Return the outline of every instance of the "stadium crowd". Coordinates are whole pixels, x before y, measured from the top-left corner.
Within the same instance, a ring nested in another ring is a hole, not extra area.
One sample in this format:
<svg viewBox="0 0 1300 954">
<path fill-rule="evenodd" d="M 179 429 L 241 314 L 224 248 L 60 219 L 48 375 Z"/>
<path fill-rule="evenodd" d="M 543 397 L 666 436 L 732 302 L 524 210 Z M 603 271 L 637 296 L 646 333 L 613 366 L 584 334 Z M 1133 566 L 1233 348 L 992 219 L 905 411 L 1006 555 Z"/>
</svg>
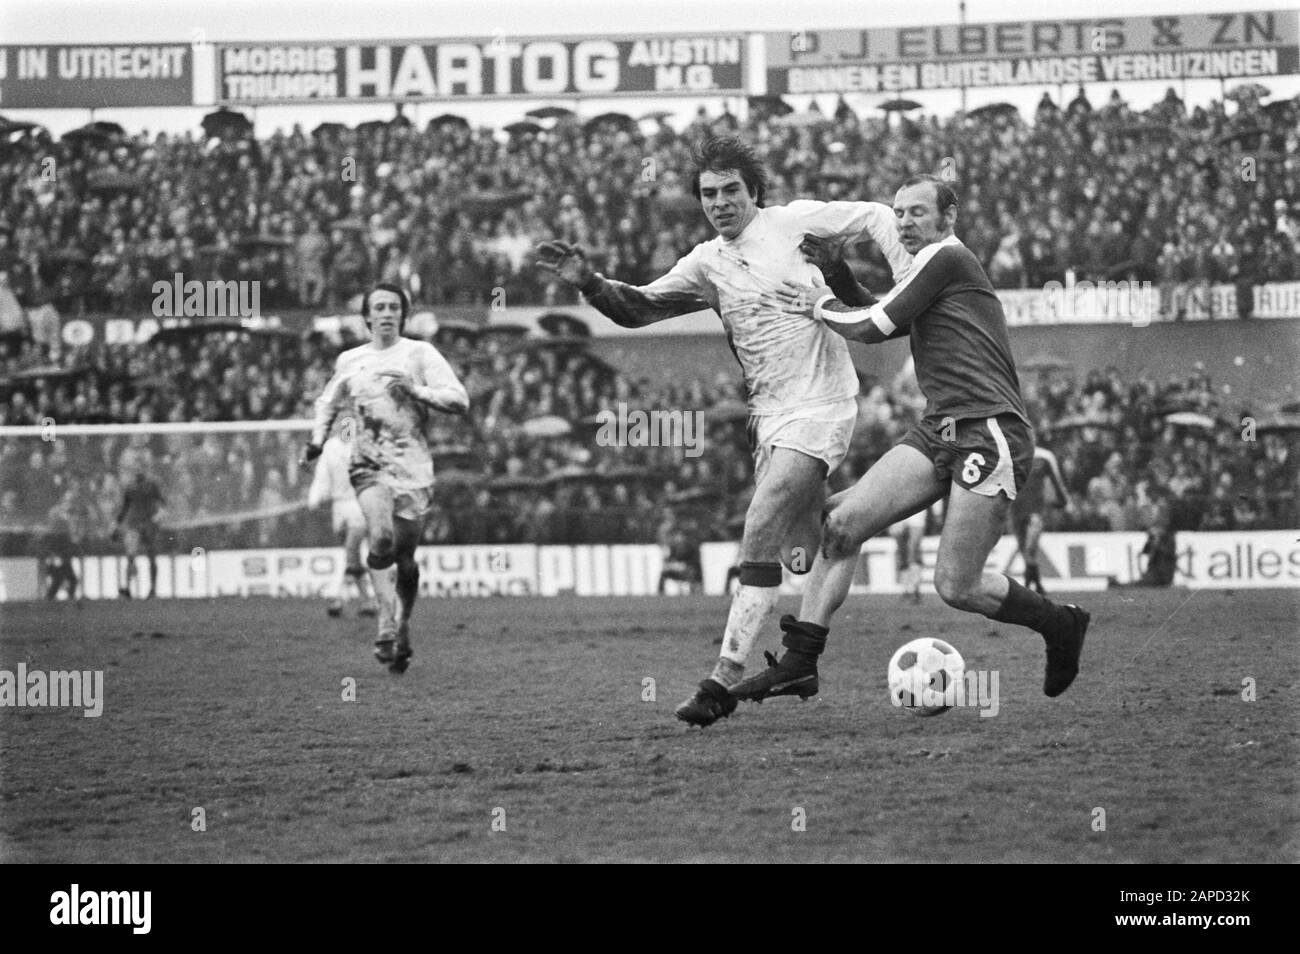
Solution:
<svg viewBox="0 0 1300 954">
<path fill-rule="evenodd" d="M 250 138 L 81 136 L 54 143 L 39 134 L 5 140 L 0 181 L 0 425 L 279 420 L 305 417 L 329 375 L 339 343 L 320 334 L 163 332 L 148 343 L 75 348 L 20 328 L 14 310 L 139 312 L 152 302 L 152 282 L 172 277 L 258 279 L 264 308 L 298 305 L 335 310 L 375 279 L 401 281 L 421 304 L 564 303 L 573 300 L 527 262 L 533 240 L 550 235 L 585 245 L 606 275 L 641 284 L 662 273 L 707 231 L 683 176 L 687 145 L 708 120 L 680 133 L 661 123 L 649 135 L 618 119 L 585 126 L 569 120 L 504 136 L 449 121 L 422 132 L 399 123 Z M 942 119 L 861 119 L 844 106 L 832 116 L 795 121 L 754 108 L 743 125 L 728 115 L 710 125 L 737 126 L 761 144 L 775 178 L 771 199 L 885 196 L 907 173 L 952 164 L 963 202 L 958 231 L 1002 288 L 1041 285 L 1073 266 L 1079 277 L 1192 282 L 1286 280 L 1296 278 L 1300 151 L 1293 115 L 1244 98 L 1231 116 L 1220 102 L 1188 112 L 1173 97 L 1140 116 L 1116 101 L 1094 110 L 1081 95 L 1061 110 L 1047 96 L 1030 124 L 1008 109 Z M 752 473 L 736 379 L 636 381 L 575 342 L 447 330 L 435 338 L 471 391 L 471 420 L 435 422 L 443 490 L 425 540 L 456 543 L 698 541 L 734 537 Z M 1222 406 L 1203 372 L 1180 381 L 1124 380 L 1112 368 L 1079 380 L 1058 369 L 1021 374 L 1039 440 L 1058 452 L 1074 506 L 1048 515 L 1048 529 L 1240 529 L 1297 526 L 1298 454 L 1292 436 L 1273 432 L 1243 442 L 1239 408 Z M 0 548 L 29 551 L 44 526 L 66 524 L 82 548 L 105 550 L 126 479 L 143 467 L 163 485 L 171 548 L 330 543 L 328 519 L 302 508 L 308 476 L 295 466 L 302 433 L 287 430 L 4 442 L 0 447 Z M 707 452 L 690 458 L 679 448 L 602 446 L 595 416 L 620 404 L 702 412 Z M 853 452 L 831 483 L 844 487 L 899 438 L 918 413 L 908 382 L 865 382 Z M 854 263 L 868 284 L 883 290 L 889 281 L 870 248 L 859 248 Z M 1247 180 L 1238 175 L 1242 150 L 1280 170 Z M 40 175 L 46 155 L 56 156 L 57 176 Z M 1171 423 L 1174 412 L 1203 415 L 1198 423 Z"/>
<path fill-rule="evenodd" d="M 1073 268 L 1081 279 L 1127 279 L 1168 284 L 1285 281 L 1300 275 L 1300 140 L 1292 101 L 1261 105 L 1248 86 L 1231 111 L 1219 100 L 1187 111 L 1174 92 L 1148 111 L 1134 112 L 1116 96 L 1095 110 L 1082 92 L 1062 110 L 1046 93 L 1031 122 L 1009 108 L 912 119 L 861 118 L 843 102 L 832 116 L 811 112 L 781 116 L 758 102 L 745 119 L 702 117 L 680 134 L 661 121 L 652 132 L 626 117 L 586 123 L 562 117 L 549 129 L 525 122 L 509 133 L 438 119 L 422 132 L 405 121 L 279 132 L 262 141 L 235 131 L 220 137 L 121 135 L 103 129 L 54 141 L 41 131 L 0 141 L 0 266 L 25 304 L 54 300 L 65 314 L 82 310 L 120 312 L 149 307 L 159 278 L 260 280 L 263 307 L 336 307 L 376 280 L 399 281 L 424 303 L 552 304 L 565 295 L 527 262 L 534 240 L 548 234 L 585 245 L 607 276 L 640 284 L 658 276 L 708 233 L 683 177 L 690 142 L 708 129 L 736 128 L 759 144 L 772 172 L 772 203 L 800 197 L 887 199 L 905 176 L 924 170 L 949 176 L 962 196 L 959 232 L 1000 288 L 1039 287 Z"/>
</svg>

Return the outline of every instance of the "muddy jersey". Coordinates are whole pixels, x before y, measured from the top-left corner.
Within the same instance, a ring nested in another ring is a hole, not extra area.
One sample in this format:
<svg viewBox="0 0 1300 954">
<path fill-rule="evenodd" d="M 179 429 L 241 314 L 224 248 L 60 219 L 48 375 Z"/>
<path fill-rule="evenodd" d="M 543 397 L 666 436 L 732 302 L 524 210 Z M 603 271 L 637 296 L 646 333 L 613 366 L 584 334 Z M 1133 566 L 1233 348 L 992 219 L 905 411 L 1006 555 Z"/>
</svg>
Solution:
<svg viewBox="0 0 1300 954">
<path fill-rule="evenodd" d="M 867 233 L 881 248 L 898 279 L 911 259 L 899 240 L 893 209 L 878 202 L 824 202 L 803 200 L 759 210 L 739 236 L 729 240 L 720 236 L 696 246 L 664 276 L 646 286 L 637 287 L 603 279 L 584 289 L 590 304 L 621 323 L 641 324 L 708 306 L 720 314 L 731 347 L 742 368 L 751 414 L 773 415 L 836 402 L 856 396 L 859 385 L 845 341 L 822 323 L 805 316 L 781 313 L 778 293 L 784 280 L 825 291 L 826 284 L 820 271 L 804 258 L 798 247 L 806 234 L 852 241 Z"/>
<path fill-rule="evenodd" d="M 465 390 L 449 364 L 430 343 L 400 337 L 394 345 L 380 350 L 369 343 L 344 352 L 338 357 L 335 373 L 316 403 L 312 443 L 322 445 L 337 415 L 350 412 L 354 425 L 342 429 L 340 436 L 351 443 L 350 469 L 374 472 L 383 483 L 400 493 L 426 488 L 433 484 L 433 463 L 425 431 L 431 409 L 425 401 L 392 391 L 390 386 L 395 379 L 403 379 L 420 395 L 432 389 L 450 387 Z"/>
</svg>

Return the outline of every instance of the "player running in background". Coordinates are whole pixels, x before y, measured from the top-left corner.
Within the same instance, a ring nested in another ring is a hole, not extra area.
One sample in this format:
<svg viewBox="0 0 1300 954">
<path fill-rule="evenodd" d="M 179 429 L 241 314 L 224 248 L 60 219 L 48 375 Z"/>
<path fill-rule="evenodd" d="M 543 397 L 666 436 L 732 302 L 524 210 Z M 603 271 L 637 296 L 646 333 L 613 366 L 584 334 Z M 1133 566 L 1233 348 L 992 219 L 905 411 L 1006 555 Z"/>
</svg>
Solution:
<svg viewBox="0 0 1300 954">
<path fill-rule="evenodd" d="M 935 589 L 948 605 L 1039 631 L 1046 644 L 1045 694 L 1059 696 L 1075 678 L 1090 615 L 1073 605 L 1058 606 L 1001 573 L 985 572 L 986 559 L 1006 527 L 1009 506 L 1028 477 L 1034 438 L 1021 397 L 1002 306 L 977 259 L 953 234 L 958 205 L 952 189 L 936 177 L 920 176 L 904 182 L 893 202 L 901 241 L 914 258 L 889 294 L 869 308 L 852 308 L 821 289 L 787 287 L 789 313 L 812 316 L 847 338 L 870 344 L 909 335 L 918 381 L 928 403 L 924 417 L 852 487 L 828 500 L 822 545 L 796 619 L 783 618 L 785 654 L 774 666 L 732 688 L 733 697 L 759 701 L 774 695 L 811 696 L 818 691 L 817 658 L 825 648 L 832 617 L 847 597 L 863 542 L 886 527 L 946 497 L 948 505 L 935 568 Z"/>
<path fill-rule="evenodd" d="M 1036 447 L 1028 479 L 1012 503 L 1011 518 L 1020 553 L 1024 561 L 1024 586 L 1032 588 L 1041 595 L 1045 595 L 1040 576 L 1039 559 L 1039 541 L 1043 528 L 1042 512 L 1046 502 L 1045 485 L 1050 481 L 1055 494 L 1055 503 L 1068 509 L 1072 506 L 1055 454 L 1044 447 Z"/>
<path fill-rule="evenodd" d="M 927 523 L 928 510 L 923 509 L 890 527 L 889 532 L 897 546 L 896 567 L 899 581 L 903 588 L 903 597 L 918 605 L 922 602 L 920 588 L 922 572 L 921 546 Z"/>
<path fill-rule="evenodd" d="M 112 539 L 121 540 L 126 563 L 125 577 L 119 588 L 119 596 L 128 599 L 132 598 L 132 584 L 137 575 L 136 558 L 143 551 L 147 558 L 149 577 L 148 599 L 155 596 L 157 573 L 156 559 L 159 518 L 164 499 L 158 484 L 137 467 L 133 480 L 125 489 L 122 505 L 116 519 Z"/>
<path fill-rule="evenodd" d="M 373 594 L 369 589 L 361 552 L 367 531 L 365 519 L 349 477 L 354 424 L 351 418 L 344 418 L 345 428 L 325 441 L 308 494 L 308 504 L 314 508 L 327 501 L 331 503 L 334 534 L 343 536 L 345 563 L 338 591 L 327 602 L 327 613 L 332 617 L 340 616 L 346 604 L 360 598 L 362 604 L 358 612 L 362 616 L 378 616 L 378 606 Z"/>
<path fill-rule="evenodd" d="M 369 551 L 366 560 L 380 607 L 375 657 L 397 674 L 407 670 L 412 653 L 409 623 L 420 580 L 415 553 L 432 500 L 433 463 L 425 431 L 429 410 L 461 415 L 468 413 L 468 393 L 447 361 L 430 343 L 400 337 L 410 308 L 408 298 L 398 286 L 380 282 L 363 299 L 362 309 L 372 341 L 339 354 L 334 375 L 316 402 L 313 432 L 303 455 L 304 464 L 318 458 L 336 417 L 350 407 L 356 418 L 348 473 L 365 519 Z"/>
<path fill-rule="evenodd" d="M 717 310 L 742 369 L 749 407 L 749 431 L 755 464 L 755 493 L 747 512 L 741 547 L 740 584 L 733 598 L 717 664 L 693 696 L 676 709 L 677 717 L 693 725 L 708 725 L 736 709 L 728 688 L 739 682 L 754 642 L 776 602 L 784 564 L 793 572 L 808 572 L 820 538 L 826 479 L 845 457 L 856 419 L 858 380 L 845 342 L 822 322 L 784 312 L 786 281 L 825 288 L 820 272 L 801 255 L 800 246 L 806 233 L 840 242 L 870 233 L 898 274 L 909 258 L 898 239 L 891 209 L 881 203 L 794 201 L 785 206 L 764 207 L 767 175 L 751 147 L 737 138 L 722 137 L 705 140 L 694 154 L 694 192 L 717 236 L 695 247 L 662 277 L 641 288 L 606 279 L 591 269 L 581 249 L 561 242 L 542 243 L 538 249 L 538 263 L 581 291 L 588 302 L 620 326 L 638 327 L 707 308 Z"/>
</svg>

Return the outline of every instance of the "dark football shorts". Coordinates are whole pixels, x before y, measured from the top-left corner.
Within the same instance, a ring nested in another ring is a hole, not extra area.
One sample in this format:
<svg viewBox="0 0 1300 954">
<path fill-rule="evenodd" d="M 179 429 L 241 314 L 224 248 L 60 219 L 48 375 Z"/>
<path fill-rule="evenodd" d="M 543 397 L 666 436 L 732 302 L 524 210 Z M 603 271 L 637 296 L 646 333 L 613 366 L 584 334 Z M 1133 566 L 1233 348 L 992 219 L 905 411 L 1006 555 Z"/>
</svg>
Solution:
<svg viewBox="0 0 1300 954">
<path fill-rule="evenodd" d="M 156 553 L 158 530 L 157 525 L 152 523 L 133 525 L 127 524 L 123 530 L 122 537 L 124 552 L 129 555 L 134 555 L 144 552 L 147 556 Z"/>
<path fill-rule="evenodd" d="M 992 497 L 1002 492 L 1012 501 L 1028 478 L 1032 466 L 1034 450 L 1034 435 L 1031 427 L 1014 414 L 1004 413 L 995 417 L 954 420 L 949 417 L 927 417 L 909 430 L 900 443 L 916 448 L 933 462 L 936 475 L 940 480 L 953 480 L 972 492 Z"/>
</svg>

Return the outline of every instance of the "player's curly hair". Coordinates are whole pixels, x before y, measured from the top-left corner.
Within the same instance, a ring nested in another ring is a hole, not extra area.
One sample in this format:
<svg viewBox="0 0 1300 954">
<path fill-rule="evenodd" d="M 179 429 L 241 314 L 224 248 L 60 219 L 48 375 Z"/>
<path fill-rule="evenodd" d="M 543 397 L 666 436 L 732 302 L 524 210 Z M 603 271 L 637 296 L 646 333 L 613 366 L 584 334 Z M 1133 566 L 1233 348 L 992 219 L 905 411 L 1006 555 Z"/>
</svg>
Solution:
<svg viewBox="0 0 1300 954">
<path fill-rule="evenodd" d="M 701 199 L 700 184 L 701 173 L 708 171 L 718 173 L 733 171 L 739 174 L 758 207 L 763 207 L 768 185 L 767 173 L 752 146 L 739 138 L 730 136 L 710 136 L 694 144 L 691 150 L 691 159 L 693 164 L 692 191 L 697 201 Z"/>
</svg>

